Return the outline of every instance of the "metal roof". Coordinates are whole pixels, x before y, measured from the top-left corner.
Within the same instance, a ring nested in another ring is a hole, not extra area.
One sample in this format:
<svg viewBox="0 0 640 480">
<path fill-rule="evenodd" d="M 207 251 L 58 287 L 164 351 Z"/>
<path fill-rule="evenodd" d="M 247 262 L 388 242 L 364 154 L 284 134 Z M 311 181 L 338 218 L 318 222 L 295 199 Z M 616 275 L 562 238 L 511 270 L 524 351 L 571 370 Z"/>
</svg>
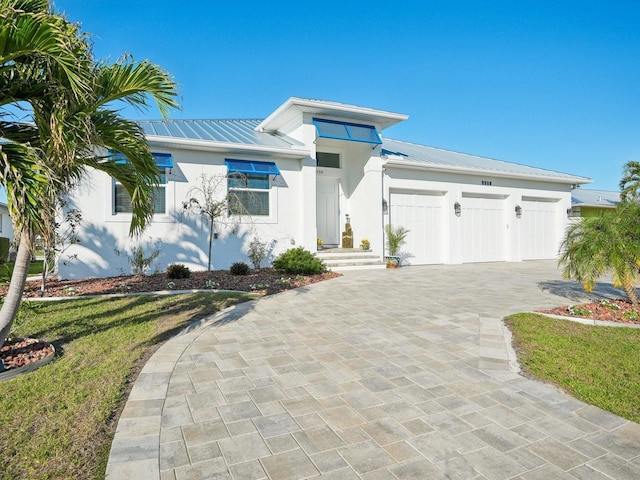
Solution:
<svg viewBox="0 0 640 480">
<path fill-rule="evenodd" d="M 487 158 L 396 140 L 385 138 L 382 145 L 383 153 L 389 156 L 397 156 L 396 160 L 387 160 L 388 164 L 448 170 L 455 170 L 478 174 L 492 174 L 506 176 L 519 176 L 579 184 L 590 183 L 591 179 L 574 175 Z M 155 141 L 161 139 L 192 140 L 233 145 L 250 146 L 279 149 L 284 153 L 290 149 L 300 151 L 299 147 L 304 147 L 303 143 L 284 135 L 256 130 L 263 120 L 257 119 L 234 119 L 218 120 L 211 119 L 207 120 L 142 120 L 138 122 L 149 139 Z"/>
<path fill-rule="evenodd" d="M 540 168 L 457 152 L 407 142 L 385 138 L 382 146 L 384 154 L 401 156 L 400 162 L 391 162 L 397 165 L 401 163 L 406 166 L 414 165 L 435 168 L 483 172 L 501 175 L 514 176 L 539 177 L 543 180 L 560 180 L 565 182 L 578 184 L 592 182 L 588 178 Z"/>
<path fill-rule="evenodd" d="M 237 144 L 284 148 L 303 145 L 301 143 L 291 138 L 257 131 L 255 130 L 262 120 L 256 119 L 237 119 L 211 120 L 145 120 L 137 121 L 147 136 L 156 136 L 180 139 L 199 140 Z"/>
<path fill-rule="evenodd" d="M 620 202 L 620 192 L 615 191 L 595 190 L 577 188 L 577 189 L 572 190 L 571 195 L 572 206 L 587 206 L 594 207 L 615 208 L 616 204 Z"/>
</svg>

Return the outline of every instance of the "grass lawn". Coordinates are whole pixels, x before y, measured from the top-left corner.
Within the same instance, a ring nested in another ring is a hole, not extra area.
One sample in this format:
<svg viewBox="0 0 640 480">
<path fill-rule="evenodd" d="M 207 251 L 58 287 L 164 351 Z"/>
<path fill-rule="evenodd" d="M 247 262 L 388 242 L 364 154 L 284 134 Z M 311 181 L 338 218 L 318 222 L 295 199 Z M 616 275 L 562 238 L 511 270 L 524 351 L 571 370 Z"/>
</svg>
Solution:
<svg viewBox="0 0 640 480">
<path fill-rule="evenodd" d="M 0 283 L 9 282 L 14 266 L 14 262 L 7 262 L 0 264 Z M 43 260 L 35 260 L 30 263 L 29 270 L 29 275 L 38 275 L 42 274 L 43 266 Z"/>
<path fill-rule="evenodd" d="M 523 313 L 508 317 L 506 321 L 514 336 L 514 342 L 520 363 L 524 370 L 543 380 L 554 383 L 579 399 L 630 420 L 640 423 L 640 329 L 620 327 L 599 327 L 546 317 L 538 314 Z"/>
<path fill-rule="evenodd" d="M 163 296 L 135 296 L 107 299 L 79 299 L 51 302 L 24 302 L 12 335 L 34 337 L 51 341 L 61 355 L 51 363 L 31 373 L 0 383 L 0 479 L 35 478 L 42 479 L 103 478 L 117 418 L 126 398 L 130 385 L 148 357 L 168 338 L 195 318 L 216 312 L 226 307 L 256 297 L 248 294 L 203 293 L 198 294 Z"/>
</svg>

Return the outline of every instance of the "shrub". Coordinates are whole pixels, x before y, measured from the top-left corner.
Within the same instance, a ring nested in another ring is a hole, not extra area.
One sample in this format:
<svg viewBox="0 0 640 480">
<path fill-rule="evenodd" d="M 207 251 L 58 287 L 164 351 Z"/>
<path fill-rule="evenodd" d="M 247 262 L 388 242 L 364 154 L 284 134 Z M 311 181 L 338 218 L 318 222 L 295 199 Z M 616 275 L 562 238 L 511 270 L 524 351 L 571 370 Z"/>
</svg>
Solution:
<svg viewBox="0 0 640 480">
<path fill-rule="evenodd" d="M 182 264 L 171 264 L 167 269 L 167 277 L 173 279 L 182 279 L 189 278 L 191 273 L 189 268 Z"/>
<path fill-rule="evenodd" d="M 5 263 L 8 259 L 10 247 L 10 241 L 8 238 L 4 237 L 0 237 L 0 263 Z"/>
<path fill-rule="evenodd" d="M 245 275 L 249 274 L 250 269 L 249 267 L 246 263 L 242 262 L 236 262 L 231 265 L 230 269 L 230 273 L 233 275 Z"/>
<path fill-rule="evenodd" d="M 249 259 L 253 265 L 256 270 L 260 269 L 262 263 L 268 255 L 269 251 L 268 244 L 261 241 L 258 237 L 254 237 L 251 241 L 248 246 L 248 255 Z"/>
<path fill-rule="evenodd" d="M 275 269 L 289 274 L 318 274 L 326 271 L 326 267 L 322 261 L 316 257 L 310 252 L 302 247 L 297 247 L 286 251 L 281 254 L 272 262 Z"/>
</svg>

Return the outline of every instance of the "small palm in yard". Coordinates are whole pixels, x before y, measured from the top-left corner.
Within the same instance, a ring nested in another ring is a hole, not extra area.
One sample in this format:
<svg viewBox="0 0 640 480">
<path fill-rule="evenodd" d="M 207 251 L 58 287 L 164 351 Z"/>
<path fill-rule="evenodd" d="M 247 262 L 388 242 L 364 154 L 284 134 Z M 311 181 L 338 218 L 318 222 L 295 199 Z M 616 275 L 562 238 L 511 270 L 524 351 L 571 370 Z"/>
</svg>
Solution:
<svg viewBox="0 0 640 480">
<path fill-rule="evenodd" d="M 615 288 L 622 288 L 633 305 L 640 305 L 636 287 L 640 278 L 640 207 L 637 203 L 623 202 L 613 211 L 604 212 L 594 216 L 582 217 L 568 228 L 561 246 L 561 254 L 559 262 L 563 267 L 563 276 L 582 282 L 586 291 L 592 291 L 600 277 L 611 273 Z"/>
</svg>

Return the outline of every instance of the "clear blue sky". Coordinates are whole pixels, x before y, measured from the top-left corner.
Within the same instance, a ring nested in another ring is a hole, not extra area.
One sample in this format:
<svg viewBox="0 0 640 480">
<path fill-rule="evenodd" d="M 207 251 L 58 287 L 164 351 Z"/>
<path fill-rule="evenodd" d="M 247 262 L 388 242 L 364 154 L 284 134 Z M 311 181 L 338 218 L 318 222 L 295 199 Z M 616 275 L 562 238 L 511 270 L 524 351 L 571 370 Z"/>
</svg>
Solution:
<svg viewBox="0 0 640 480">
<path fill-rule="evenodd" d="M 636 1 L 394 1 L 226 1 L 57 0 L 54 7 L 93 35 L 95 57 L 114 60 L 126 51 L 138 60 L 149 59 L 171 72 L 180 86 L 183 110 L 174 112 L 172 118 L 264 118 L 290 96 L 336 101 L 408 114 L 410 119 L 383 132 L 388 137 L 590 177 L 595 182 L 586 188 L 617 190 L 623 164 L 629 160 L 640 160 L 640 2 Z M 125 111 L 129 118 L 158 118 L 158 112 Z"/>
</svg>

